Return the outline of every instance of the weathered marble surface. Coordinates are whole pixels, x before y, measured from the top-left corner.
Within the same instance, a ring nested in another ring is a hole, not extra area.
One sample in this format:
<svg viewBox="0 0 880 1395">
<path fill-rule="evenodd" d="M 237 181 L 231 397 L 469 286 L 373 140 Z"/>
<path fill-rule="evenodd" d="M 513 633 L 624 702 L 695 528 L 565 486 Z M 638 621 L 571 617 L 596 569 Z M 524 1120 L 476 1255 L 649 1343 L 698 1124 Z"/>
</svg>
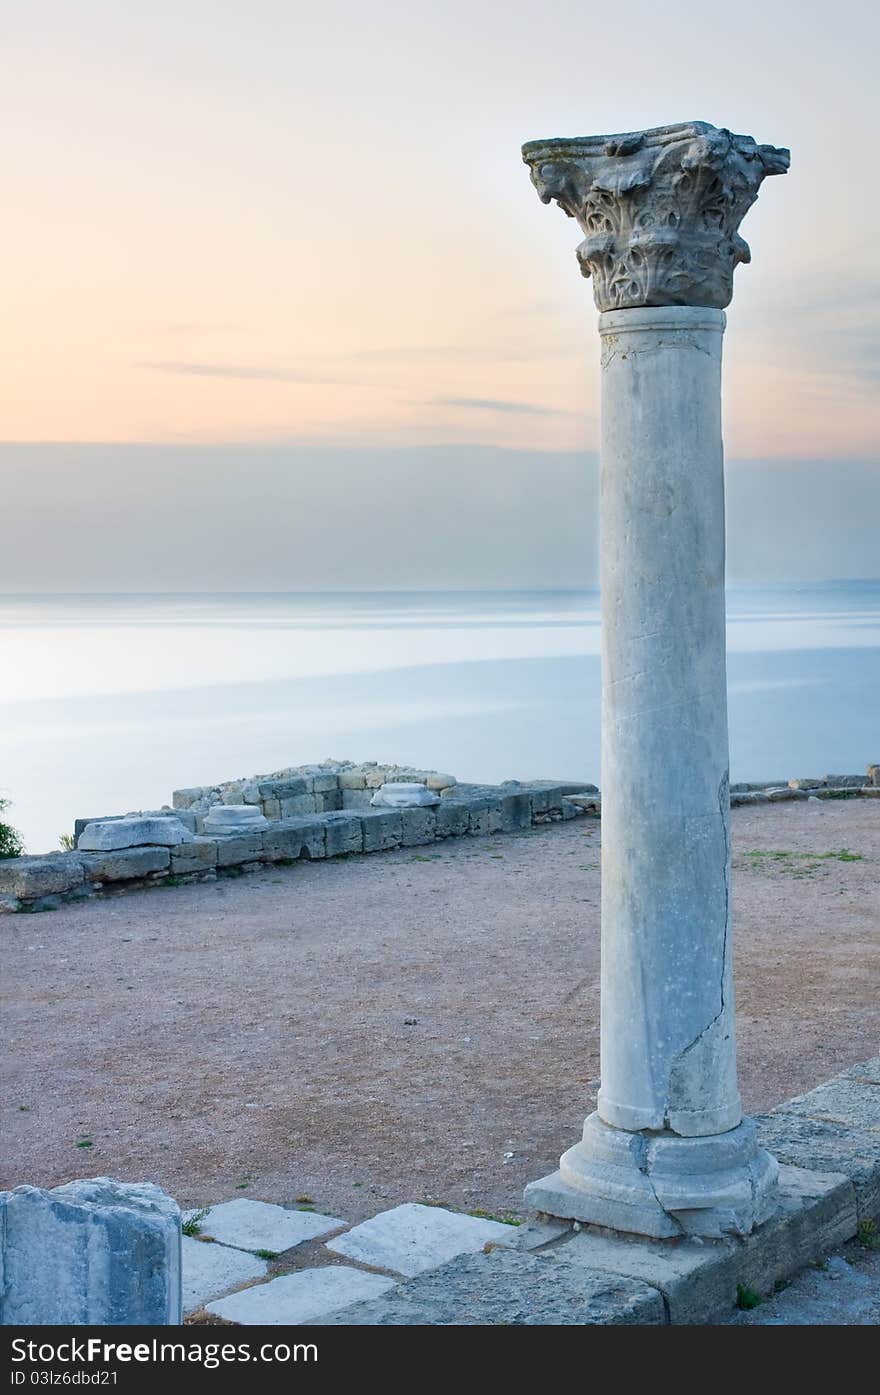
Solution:
<svg viewBox="0 0 880 1395">
<path fill-rule="evenodd" d="M 175 846 L 193 841 L 193 835 L 178 819 L 171 817 L 127 817 L 90 823 L 83 830 L 79 837 L 78 847 L 79 851 L 110 851 L 143 846 Z"/>
<path fill-rule="evenodd" d="M 584 276 L 593 277 L 596 306 L 602 311 L 646 306 L 677 305 L 724 307 L 731 301 L 735 265 L 751 260 L 748 245 L 737 232 L 765 177 L 787 172 L 790 153 L 704 122 L 688 122 L 626 134 L 533 141 L 523 146 L 523 157 L 542 202 L 555 201 L 568 216 L 575 218 L 585 235 L 576 252 Z"/>
<path fill-rule="evenodd" d="M 397 808 L 432 807 L 440 802 L 440 794 L 419 783 L 390 782 L 382 785 L 371 798 L 370 803 L 372 807 Z"/>
<path fill-rule="evenodd" d="M 181 1320 L 181 1217 L 177 1204 L 152 1183 L 126 1184 L 106 1178 L 72 1182 L 49 1191 L 26 1185 L 0 1194 L 0 1271 L 4 1275 L 0 1296 L 0 1325 L 82 1325 L 179 1324 Z"/>
</svg>

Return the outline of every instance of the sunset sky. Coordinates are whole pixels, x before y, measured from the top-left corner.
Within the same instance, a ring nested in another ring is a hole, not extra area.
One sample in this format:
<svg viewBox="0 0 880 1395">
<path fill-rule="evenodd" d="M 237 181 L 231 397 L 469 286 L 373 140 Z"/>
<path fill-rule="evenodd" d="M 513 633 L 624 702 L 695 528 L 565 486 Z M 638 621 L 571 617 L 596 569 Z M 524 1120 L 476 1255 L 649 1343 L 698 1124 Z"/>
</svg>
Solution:
<svg viewBox="0 0 880 1395">
<path fill-rule="evenodd" d="M 526 138 L 621 131 L 697 117 L 792 149 L 791 174 L 768 181 L 743 227 L 755 260 L 737 271 L 726 344 L 725 442 L 729 461 L 766 461 L 793 474 L 801 461 L 856 469 L 876 503 L 880 324 L 875 242 L 880 203 L 875 175 L 877 10 L 868 0 L 717 5 L 632 0 L 622 9 L 568 0 L 502 4 L 397 0 L 306 7 L 297 0 L 153 0 L 149 6 L 110 0 L 33 0 L 7 11 L 3 23 L 5 133 L 1 439 L 8 443 L 146 443 L 156 448 L 290 447 L 305 490 L 323 448 L 331 449 L 340 517 L 366 450 L 490 446 L 506 451 L 591 452 L 597 443 L 598 348 L 591 286 L 577 273 L 575 224 L 539 204 L 518 151 Z M 42 484 L 22 479 L 46 457 L 5 448 L 0 454 L 9 546 L 0 589 L 23 585 L 21 527 Z M 207 508 L 224 538 L 241 497 L 219 454 Z M 77 504 L 89 538 L 88 457 L 79 453 Z M 128 470 L 121 462 L 112 479 L 116 513 L 127 523 Z M 44 585 L 75 586 L 86 576 L 66 560 Z M 431 506 L 430 488 L 413 490 L 411 517 Z M 115 585 L 111 562 L 93 584 Z M 196 583 L 173 568 L 169 585 Z"/>
</svg>

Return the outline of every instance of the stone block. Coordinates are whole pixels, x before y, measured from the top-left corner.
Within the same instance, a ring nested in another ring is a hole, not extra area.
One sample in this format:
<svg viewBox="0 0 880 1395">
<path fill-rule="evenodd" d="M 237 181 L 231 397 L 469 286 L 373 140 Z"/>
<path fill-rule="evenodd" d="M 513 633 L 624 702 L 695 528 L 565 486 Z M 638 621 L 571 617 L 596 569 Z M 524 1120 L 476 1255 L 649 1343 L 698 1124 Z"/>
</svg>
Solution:
<svg viewBox="0 0 880 1395">
<path fill-rule="evenodd" d="M 469 806 L 463 799 L 444 798 L 435 808 L 436 832 L 436 837 L 441 838 L 456 836 L 462 836 L 468 833 L 469 827 Z"/>
<path fill-rule="evenodd" d="M 292 819 L 278 821 L 272 824 L 263 834 L 264 859 L 268 861 L 296 860 L 304 855 L 310 858 L 324 856 L 324 830 L 317 820 Z M 319 848 L 314 847 L 316 834 L 319 841 Z"/>
<path fill-rule="evenodd" d="M 450 789 L 456 786 L 457 782 L 456 777 L 450 775 L 437 772 L 431 772 L 427 775 L 425 783 L 428 789 L 434 791 L 441 792 L 446 789 Z"/>
<path fill-rule="evenodd" d="M 781 1162 L 798 1168 L 824 1173 L 833 1172 L 847 1176 L 854 1189 L 859 1221 L 880 1217 L 880 1130 L 857 1129 L 837 1122 L 786 1113 L 784 1108 L 755 1118 L 759 1142 Z"/>
<path fill-rule="evenodd" d="M 338 1218 L 309 1211 L 291 1210 L 275 1204 L 244 1198 L 238 1198 L 211 1207 L 200 1221 L 200 1235 L 211 1238 L 222 1244 L 253 1252 L 269 1250 L 279 1253 L 318 1237 L 326 1235 L 344 1226 L 346 1222 Z"/>
<path fill-rule="evenodd" d="M 193 834 L 178 820 L 172 817 L 124 817 L 102 822 L 94 822 L 86 826 L 78 839 L 78 848 L 83 851 L 107 851 L 140 846 L 175 846 L 192 840 Z"/>
<path fill-rule="evenodd" d="M 843 1175 L 815 1173 L 782 1165 L 779 1180 L 779 1204 L 773 1216 L 747 1236 L 701 1243 L 689 1238 L 674 1243 L 629 1237 L 619 1233 L 585 1229 L 558 1247 L 591 1274 L 601 1270 L 616 1277 L 623 1276 L 649 1284 L 664 1296 L 672 1324 L 708 1324 L 733 1312 L 739 1283 L 762 1295 L 810 1263 L 814 1263 L 855 1234 L 858 1221 L 853 1188 Z"/>
<path fill-rule="evenodd" d="M 325 829 L 326 857 L 362 852 L 364 836 L 362 819 L 358 814 L 341 811 L 322 815 L 321 820 Z"/>
<path fill-rule="evenodd" d="M 172 874 L 187 874 L 205 871 L 217 866 L 218 858 L 218 845 L 216 839 L 199 836 L 191 843 L 171 850 L 170 867 Z"/>
<path fill-rule="evenodd" d="M 26 1185 L 0 1194 L 0 1240 L 4 1281 L 0 1295 L 0 1325 L 175 1325 L 181 1323 L 181 1220 L 178 1205 L 152 1183 L 125 1184 L 103 1177 L 44 1190 Z"/>
<path fill-rule="evenodd" d="M 319 1325 L 517 1326 L 522 1325 L 664 1325 L 667 1320 L 662 1295 L 645 1282 L 599 1272 L 591 1273 L 568 1256 L 565 1244 L 535 1254 L 496 1247 L 489 1253 L 461 1255 L 438 1269 L 431 1270 L 401 1284 L 384 1295 L 316 1320 Z"/>
<path fill-rule="evenodd" d="M 880 786 L 880 764 L 873 764 L 868 766 L 867 771 L 867 784 L 875 786 Z"/>
<path fill-rule="evenodd" d="M 83 884 L 84 878 L 83 862 L 78 853 L 58 853 L 0 860 L 0 894 L 14 898 L 21 897 L 26 898 L 65 893 Z"/>
<path fill-rule="evenodd" d="M 268 798 L 285 799 L 313 793 L 313 780 L 302 777 L 285 777 L 260 782 L 259 789 L 262 798 Z"/>
<path fill-rule="evenodd" d="M 513 832 L 531 828 L 531 805 L 529 795 L 523 791 L 513 793 L 503 793 L 501 797 L 501 832 Z"/>
<path fill-rule="evenodd" d="M 396 848 L 401 845 L 403 838 L 403 824 L 401 811 L 374 809 L 361 814 L 364 833 L 363 849 L 365 853 Z"/>
<path fill-rule="evenodd" d="M 352 789 L 346 788 L 341 791 L 341 809 L 355 809 L 361 811 L 370 809 L 373 792 L 366 789 Z"/>
<path fill-rule="evenodd" d="M 586 792 L 580 789 L 567 790 L 558 784 L 537 781 L 531 782 L 526 786 L 530 797 L 533 815 L 561 808 L 561 801 L 564 793 L 576 794 Z"/>
<path fill-rule="evenodd" d="M 74 821 L 74 843 L 78 849 L 80 836 L 86 827 L 91 823 L 99 822 L 101 823 L 113 821 L 122 818 L 122 815 L 107 815 L 103 816 L 95 816 L 84 818 L 76 818 Z"/>
<path fill-rule="evenodd" d="M 266 1283 L 249 1288 L 209 1304 L 206 1311 L 229 1321 L 243 1325 L 303 1326 L 359 1301 L 375 1297 L 396 1286 L 393 1279 L 355 1269 L 350 1266 L 336 1265 L 304 1269 L 280 1276 Z"/>
<path fill-rule="evenodd" d="M 264 816 L 267 820 L 274 821 L 282 818 L 281 809 L 281 800 L 273 798 L 269 798 L 261 800 L 260 807 Z"/>
<path fill-rule="evenodd" d="M 222 786 L 220 792 L 220 804 L 228 806 L 242 806 L 243 800 L 242 783 L 236 782 Z"/>
<path fill-rule="evenodd" d="M 366 789 L 366 777 L 364 771 L 353 770 L 348 771 L 341 771 L 338 776 L 338 784 L 340 789 L 344 791 L 362 791 Z"/>
<path fill-rule="evenodd" d="M 314 796 L 317 813 L 335 812 L 343 808 L 342 792 L 335 786 L 332 790 L 316 791 Z"/>
<path fill-rule="evenodd" d="M 478 1252 L 489 1242 L 498 1243 L 507 1239 L 511 1229 L 496 1221 L 457 1213 L 443 1208 L 408 1202 L 374 1216 L 327 1243 L 327 1249 L 363 1264 L 392 1271 L 410 1277 L 440 1266 L 460 1254 Z"/>
<path fill-rule="evenodd" d="M 335 773 L 317 773 L 312 777 L 313 783 L 313 789 L 316 794 L 321 793 L 330 793 L 339 790 L 338 779 Z"/>
<path fill-rule="evenodd" d="M 309 792 L 287 796 L 281 795 L 280 800 L 281 818 L 286 819 L 293 817 L 299 817 L 317 812 L 315 796 Z"/>
<path fill-rule="evenodd" d="M 91 853 L 85 852 L 82 857 L 86 878 L 93 882 L 112 882 L 144 878 L 151 873 L 168 870 L 172 851 L 167 847 L 146 846 Z M 181 845 L 188 849 L 192 844 Z"/>
<path fill-rule="evenodd" d="M 261 797 L 258 784 L 255 780 L 244 781 L 242 788 L 242 800 L 244 804 L 256 805 L 260 805 L 261 801 Z"/>
<path fill-rule="evenodd" d="M 263 834 L 259 832 L 239 835 L 221 836 L 216 838 L 218 867 L 237 866 L 252 860 L 259 860 L 263 854 Z"/>
<path fill-rule="evenodd" d="M 407 807 L 399 810 L 402 821 L 402 845 L 406 847 L 411 846 L 417 846 L 433 842 L 436 835 L 436 816 L 433 808 L 421 807 Z"/>
<path fill-rule="evenodd" d="M 210 1300 L 219 1298 L 246 1283 L 266 1276 L 269 1267 L 266 1261 L 254 1255 L 219 1244 L 205 1243 L 196 1238 L 184 1236 L 182 1242 L 183 1312 L 189 1314 Z"/>
<path fill-rule="evenodd" d="M 205 792 L 203 787 L 182 789 L 175 790 L 172 795 L 172 804 L 175 809 L 187 809 L 202 798 Z"/>
<path fill-rule="evenodd" d="M 469 833 L 475 836 L 492 834 L 501 831 L 503 822 L 502 811 L 502 800 L 500 796 L 493 796 L 471 795 L 466 800 L 469 811 Z"/>
<path fill-rule="evenodd" d="M 781 802 L 795 800 L 805 800 L 809 797 L 809 793 L 806 789 L 794 788 L 787 785 L 777 788 L 770 788 L 766 790 L 766 797 L 769 802 Z"/>
<path fill-rule="evenodd" d="M 859 789 L 864 783 L 864 776 L 860 775 L 837 775 L 829 774 L 824 777 L 825 784 L 830 788 L 846 788 Z"/>
</svg>

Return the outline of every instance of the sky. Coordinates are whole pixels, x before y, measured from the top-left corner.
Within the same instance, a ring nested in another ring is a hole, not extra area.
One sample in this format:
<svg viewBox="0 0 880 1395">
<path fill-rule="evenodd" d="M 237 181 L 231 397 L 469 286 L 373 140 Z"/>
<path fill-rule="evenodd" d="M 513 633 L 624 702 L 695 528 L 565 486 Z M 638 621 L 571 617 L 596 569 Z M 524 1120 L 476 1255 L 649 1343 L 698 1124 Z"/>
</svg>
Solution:
<svg viewBox="0 0 880 1395">
<path fill-rule="evenodd" d="M 743 226 L 754 260 L 737 271 L 725 347 L 725 439 L 729 468 L 732 570 L 745 576 L 876 575 L 880 342 L 880 278 L 868 246 L 880 214 L 878 183 L 866 169 L 877 141 L 875 58 L 880 27 L 874 4 L 742 0 L 736 7 L 633 0 L 621 12 L 572 0 L 501 4 L 396 0 L 308 7 L 297 0 L 155 0 L 148 6 L 102 0 L 6 2 L 0 13 L 4 68 L 4 284 L 0 317 L 0 590 L 255 589 L 319 586 L 575 584 L 594 567 L 598 344 L 591 286 L 577 272 L 575 224 L 539 202 L 519 156 L 523 140 L 624 130 L 702 118 L 792 150 L 790 175 L 766 181 Z"/>
</svg>

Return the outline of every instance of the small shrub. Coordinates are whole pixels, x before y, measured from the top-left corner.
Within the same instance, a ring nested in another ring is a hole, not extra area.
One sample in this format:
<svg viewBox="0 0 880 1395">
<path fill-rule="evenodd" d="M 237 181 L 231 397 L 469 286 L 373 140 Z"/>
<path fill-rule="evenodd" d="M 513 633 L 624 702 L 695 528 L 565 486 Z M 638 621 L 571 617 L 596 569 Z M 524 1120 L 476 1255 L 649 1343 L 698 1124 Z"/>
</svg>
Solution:
<svg viewBox="0 0 880 1395">
<path fill-rule="evenodd" d="M 255 1254 L 259 1257 L 267 1261 L 273 1260 L 277 1258 L 279 1252 L 276 1252 L 269 1249 L 262 1248 L 256 1250 Z"/>
<path fill-rule="evenodd" d="M 201 1224 L 207 1214 L 208 1207 L 196 1212 L 182 1223 L 181 1229 L 183 1235 L 195 1238 L 199 1236 L 201 1229 Z"/>
<path fill-rule="evenodd" d="M 76 847 L 75 836 L 69 833 L 63 833 L 59 838 L 59 845 L 63 851 L 74 851 Z"/>
<path fill-rule="evenodd" d="M 24 850 L 24 845 L 18 832 L 10 825 L 0 819 L 0 859 L 10 859 L 20 856 Z M 8 800 L 0 798 L 0 815 L 10 805 Z"/>
<path fill-rule="evenodd" d="M 871 1219 L 865 1219 L 859 1223 L 857 1230 L 857 1242 L 863 1249 L 874 1250 L 880 1249 L 880 1232 L 875 1221 Z"/>
<path fill-rule="evenodd" d="M 761 1304 L 762 1300 L 761 1296 L 747 1285 L 739 1283 L 736 1290 L 736 1306 L 741 1310 L 747 1311 L 755 1308 Z"/>
</svg>

